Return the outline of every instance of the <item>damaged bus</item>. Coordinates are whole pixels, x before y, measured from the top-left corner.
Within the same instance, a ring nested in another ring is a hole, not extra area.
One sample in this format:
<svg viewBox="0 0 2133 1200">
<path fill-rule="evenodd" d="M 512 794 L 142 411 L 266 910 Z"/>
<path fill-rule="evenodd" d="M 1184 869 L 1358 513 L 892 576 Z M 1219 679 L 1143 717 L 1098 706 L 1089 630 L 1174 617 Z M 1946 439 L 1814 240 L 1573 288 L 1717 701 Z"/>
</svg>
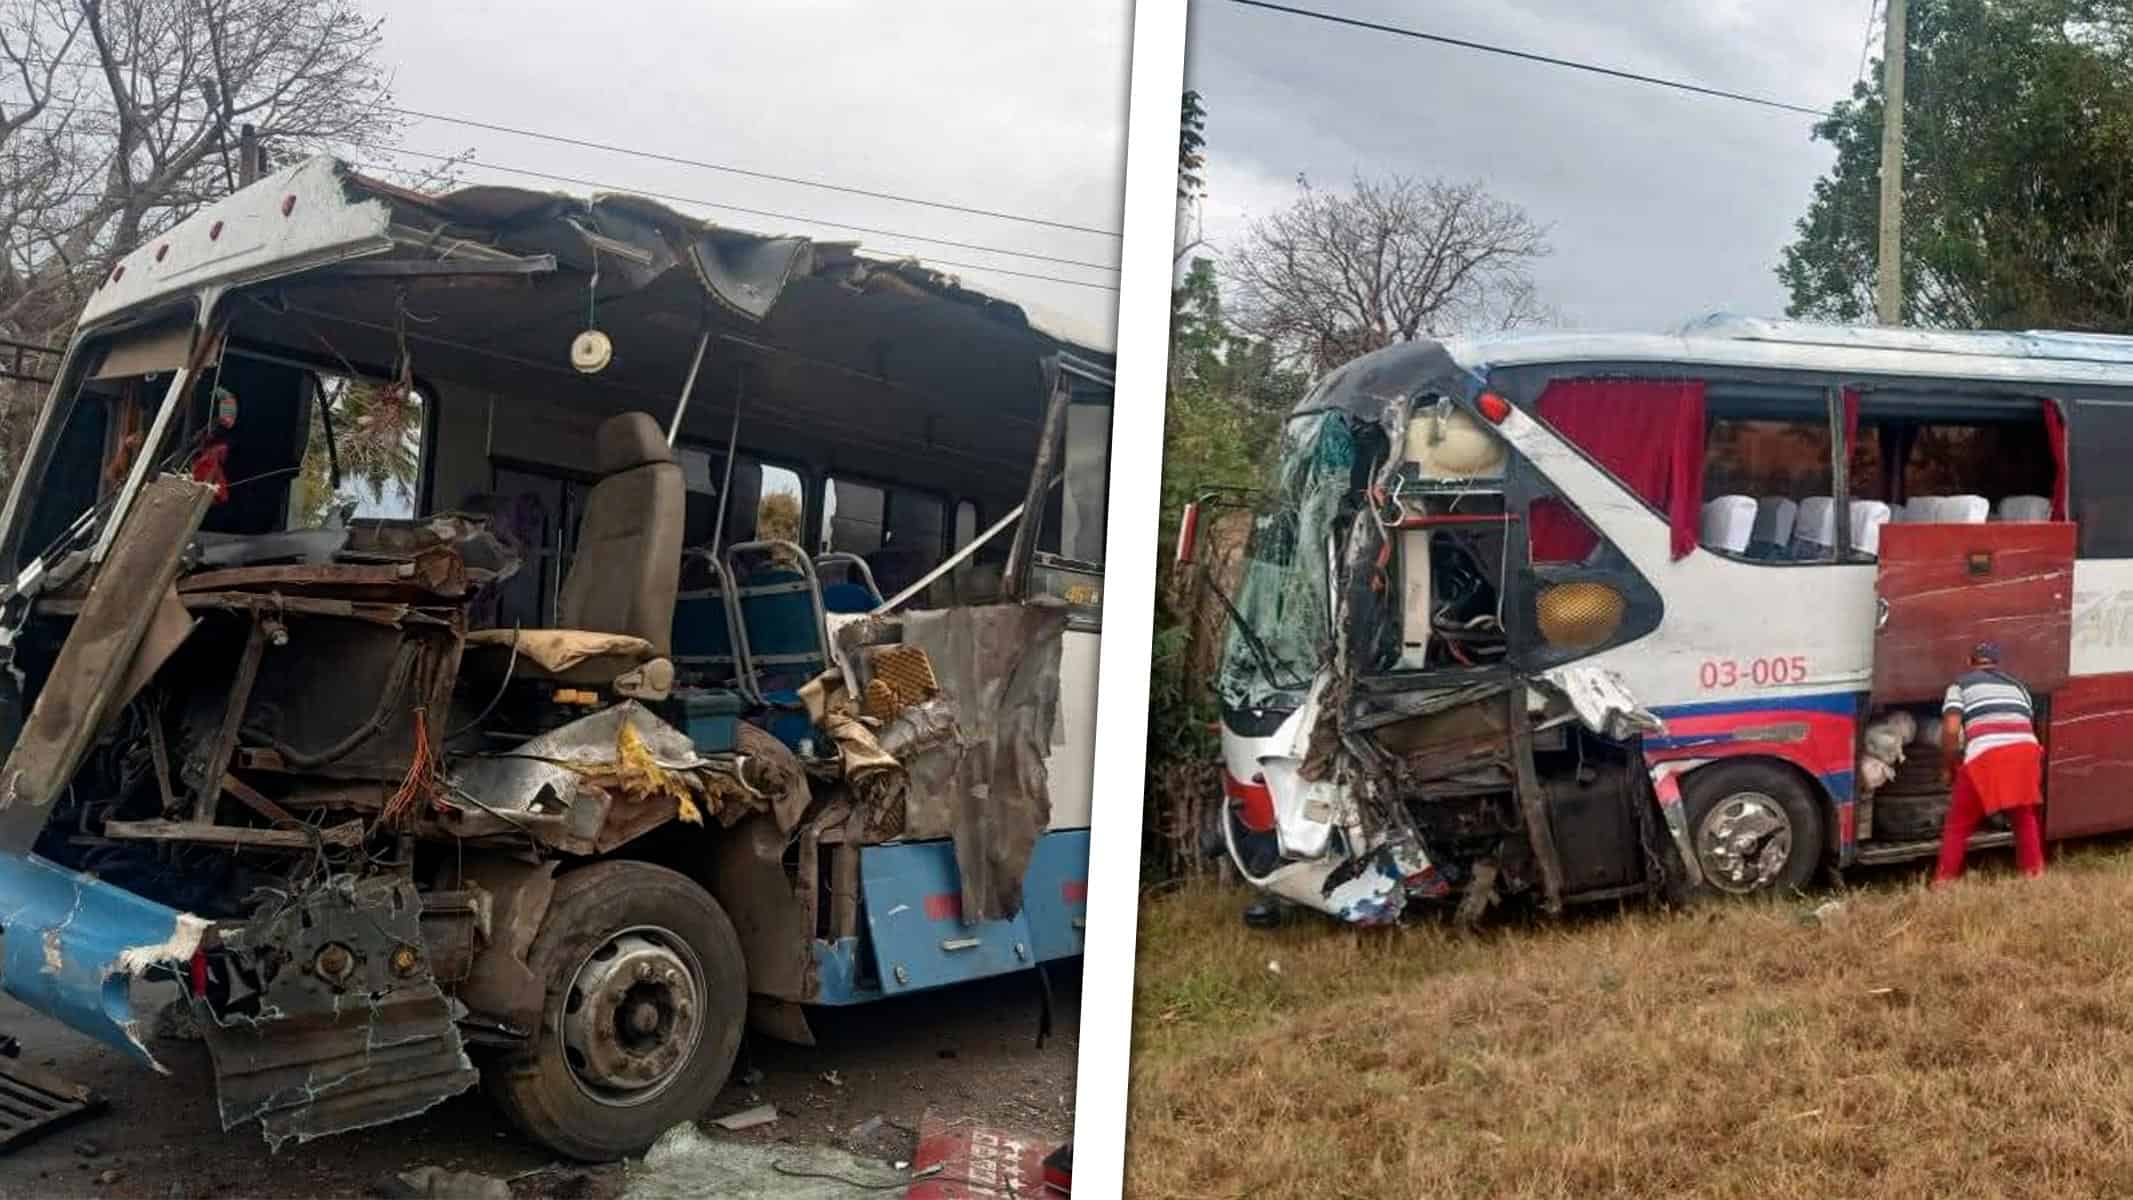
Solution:
<svg viewBox="0 0 2133 1200">
<path fill-rule="evenodd" d="M 1626 896 L 1765 892 L 1805 886 L 1820 870 L 1931 857 L 1950 795 L 1938 772 L 1939 702 L 1977 641 L 1993 640 L 2035 695 L 2046 756 L 2043 820 L 2049 840 L 2133 828 L 2133 776 L 2119 747 L 2133 736 L 2133 482 L 2119 461 L 2133 444 L 2133 339 L 2061 333 L 1952 333 L 1827 327 L 1716 316 L 1668 336 L 1540 335 L 1400 344 L 1351 361 L 1321 378 L 1288 416 L 1273 494 L 1257 507 L 1218 675 L 1226 794 L 1217 841 L 1262 892 L 1362 925 L 1390 921 L 1418 901 L 1444 901 L 1465 921 L 1514 896 L 1543 909 Z M 1188 512 L 1178 554 L 1189 562 L 1202 513 Z M 2007 845 L 2010 833 L 1988 824 L 1971 847 Z"/>
<path fill-rule="evenodd" d="M 914 263 L 864 258 L 855 245 L 741 233 L 626 194 L 575 198 L 495 186 L 416 194 L 318 157 L 210 205 L 119 263 L 89 301 L 0 519 L 0 630 L 10 728 L 0 787 L 0 982 L 13 997 L 152 1066 L 150 991 L 189 1013 L 211 1055 L 224 1127 L 256 1121 L 274 1146 L 407 1117 L 481 1081 L 526 1134 L 577 1159 L 616 1158 L 704 1111 L 730 1073 L 744 1029 L 805 1043 L 814 1012 L 1066 960 L 1081 954 L 1111 395 L 1109 356 L 1036 329 L 1022 310 Z"/>
</svg>

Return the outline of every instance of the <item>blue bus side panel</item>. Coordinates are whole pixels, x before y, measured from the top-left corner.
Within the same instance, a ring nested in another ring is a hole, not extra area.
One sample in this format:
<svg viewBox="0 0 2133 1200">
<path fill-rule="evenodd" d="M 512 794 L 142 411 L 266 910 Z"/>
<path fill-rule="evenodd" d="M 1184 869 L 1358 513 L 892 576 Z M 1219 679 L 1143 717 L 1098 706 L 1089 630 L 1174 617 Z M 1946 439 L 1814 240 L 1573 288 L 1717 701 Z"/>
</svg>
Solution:
<svg viewBox="0 0 2133 1200">
<path fill-rule="evenodd" d="M 861 943 L 857 937 L 834 941 L 816 939 L 812 946 L 816 972 L 816 994 L 808 999 L 809 1003 L 834 1006 L 858 1004 L 880 999 L 884 993 L 870 981 L 862 978 Z"/>
<path fill-rule="evenodd" d="M 960 883 L 950 841 L 865 846 L 860 853 L 863 902 L 883 994 L 894 995 L 1028 969 L 1035 962 L 1026 911 L 1011 919 L 965 925 L 962 920 Z"/>
<path fill-rule="evenodd" d="M 1037 842 L 1025 880 L 1024 912 L 1033 940 L 1033 949 L 1039 961 L 1053 961 L 1083 954 L 1090 836 L 1085 829 L 1043 833 Z"/>
</svg>

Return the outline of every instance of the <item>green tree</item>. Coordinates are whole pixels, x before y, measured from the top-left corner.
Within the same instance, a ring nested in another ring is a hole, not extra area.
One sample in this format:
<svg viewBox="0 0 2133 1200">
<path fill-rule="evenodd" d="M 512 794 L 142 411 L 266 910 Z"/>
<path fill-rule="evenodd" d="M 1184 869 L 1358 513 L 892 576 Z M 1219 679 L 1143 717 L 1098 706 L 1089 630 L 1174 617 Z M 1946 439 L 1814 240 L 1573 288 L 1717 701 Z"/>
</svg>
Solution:
<svg viewBox="0 0 2133 1200">
<path fill-rule="evenodd" d="M 1170 533 L 1185 502 L 1210 486 L 1253 487 L 1268 469 L 1282 418 L 1303 392 L 1309 379 L 1302 371 L 1283 366 L 1270 344 L 1236 332 L 1226 319 L 1213 261 L 1196 257 L 1173 298 L 1169 393 L 1166 415 L 1163 500 L 1165 534 Z"/>
<path fill-rule="evenodd" d="M 1204 132 L 1206 111 L 1197 91 L 1187 90 L 1182 97 L 1179 167 L 1177 193 L 1179 201 L 1192 201 L 1204 191 Z"/>
<path fill-rule="evenodd" d="M 291 525 L 302 529 L 322 526 L 336 505 L 358 499 L 365 490 L 375 504 L 385 502 L 388 490 L 412 498 L 419 470 L 420 438 L 424 423 L 422 396 L 376 380 L 323 378 L 311 408 L 309 441 L 291 492 Z M 337 457 L 342 484 L 338 491 L 332 486 L 331 469 Z M 328 412 L 330 408 L 333 457 L 328 454 Z"/>
<path fill-rule="evenodd" d="M 1911 0 L 1905 112 L 1903 251 L 1905 323 L 1939 327 L 2133 330 L 2133 67 L 2127 33 L 2133 26 L 2133 0 Z M 1836 149 L 1836 166 L 1815 184 L 1808 209 L 1777 269 L 1794 316 L 1856 323 L 1871 316 L 1877 255 L 1880 149 L 1885 109 L 1878 66 L 1813 132 Z"/>
</svg>

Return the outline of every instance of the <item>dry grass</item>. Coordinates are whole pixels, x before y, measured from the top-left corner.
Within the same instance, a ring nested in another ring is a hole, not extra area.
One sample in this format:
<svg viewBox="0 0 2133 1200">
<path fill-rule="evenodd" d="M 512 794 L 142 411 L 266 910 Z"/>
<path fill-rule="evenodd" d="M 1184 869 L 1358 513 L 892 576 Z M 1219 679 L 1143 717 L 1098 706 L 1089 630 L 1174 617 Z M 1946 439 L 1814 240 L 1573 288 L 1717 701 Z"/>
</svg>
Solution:
<svg viewBox="0 0 2133 1200">
<path fill-rule="evenodd" d="M 2060 857 L 2044 881 L 2019 881 L 1996 864 L 1951 891 L 1929 894 L 1915 876 L 1842 895 L 1843 912 L 1819 927 L 1802 918 L 1818 902 L 1706 904 L 1684 913 L 1639 911 L 1460 936 L 1435 925 L 1356 933 L 1306 919 L 1269 934 L 1240 926 L 1242 892 L 1203 886 L 1145 900 L 1141 908 L 1129 1133 L 1129 1196 L 1276 1196 L 1706 1197 L 2133 1196 L 2133 854 L 2120 847 Z"/>
</svg>

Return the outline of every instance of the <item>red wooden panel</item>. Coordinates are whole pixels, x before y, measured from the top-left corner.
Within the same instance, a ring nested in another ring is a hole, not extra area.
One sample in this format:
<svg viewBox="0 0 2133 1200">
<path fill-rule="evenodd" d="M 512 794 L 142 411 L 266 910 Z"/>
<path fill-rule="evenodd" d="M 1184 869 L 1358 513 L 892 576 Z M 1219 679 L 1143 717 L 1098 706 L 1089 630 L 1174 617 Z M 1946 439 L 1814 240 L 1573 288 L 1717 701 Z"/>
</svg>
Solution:
<svg viewBox="0 0 2133 1200">
<path fill-rule="evenodd" d="M 1881 529 L 1878 594 L 1886 606 L 1886 619 L 1876 631 L 1872 695 L 1877 703 L 1935 701 L 1966 667 L 1971 647 L 1986 639 L 2002 646 L 2003 666 L 2037 693 L 2053 692 L 2067 676 L 2070 648 L 2071 588 L 2076 526 L 2060 523 L 1890 524 Z"/>
<path fill-rule="evenodd" d="M 975 1200 L 979 1197 L 1036 1197 L 1045 1187 L 1045 1157 L 1054 1149 L 1050 1144 L 1005 1130 L 973 1124 L 965 1120 L 949 1121 L 928 1109 L 921 1118 L 918 1147 L 911 1164 L 912 1182 L 906 1193 L 907 1200 Z"/>
<path fill-rule="evenodd" d="M 2047 838 L 2055 839 L 2133 829 L 2133 673 L 2070 678 L 2051 694 L 2047 746 L 2045 825 Z"/>
</svg>

